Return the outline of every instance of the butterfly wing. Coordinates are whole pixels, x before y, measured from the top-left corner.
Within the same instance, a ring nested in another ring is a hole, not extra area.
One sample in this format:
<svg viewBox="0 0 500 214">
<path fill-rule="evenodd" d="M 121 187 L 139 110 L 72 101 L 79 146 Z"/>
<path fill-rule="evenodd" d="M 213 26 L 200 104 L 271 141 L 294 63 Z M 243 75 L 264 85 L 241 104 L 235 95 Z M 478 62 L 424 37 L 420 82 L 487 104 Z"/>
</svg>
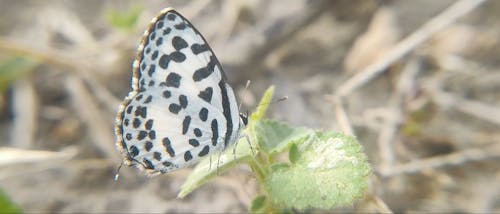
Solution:
<svg viewBox="0 0 500 214">
<path fill-rule="evenodd" d="M 125 158 L 125 164 L 134 165 L 152 174 L 168 172 L 191 164 L 214 151 L 221 151 L 237 139 L 240 126 L 238 108 L 234 94 L 230 86 L 226 83 L 220 63 L 202 35 L 198 32 L 188 20 L 171 8 L 167 8 L 154 18 L 145 33 L 138 49 L 138 55 L 133 65 L 132 91 L 125 99 L 120 108 L 116 122 L 117 147 Z"/>
</svg>

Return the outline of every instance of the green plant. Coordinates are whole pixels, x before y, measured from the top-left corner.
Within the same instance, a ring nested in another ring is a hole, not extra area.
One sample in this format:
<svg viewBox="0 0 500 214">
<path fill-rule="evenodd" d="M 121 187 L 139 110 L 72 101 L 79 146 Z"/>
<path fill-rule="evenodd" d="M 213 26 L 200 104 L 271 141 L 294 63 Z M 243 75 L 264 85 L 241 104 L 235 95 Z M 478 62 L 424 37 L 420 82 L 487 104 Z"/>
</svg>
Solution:
<svg viewBox="0 0 500 214">
<path fill-rule="evenodd" d="M 108 10 L 106 14 L 106 17 L 108 21 L 112 26 L 124 31 L 130 32 L 131 31 L 136 27 L 140 14 L 143 10 L 143 7 L 140 5 L 135 5 L 131 7 L 124 11 L 112 10 Z"/>
<path fill-rule="evenodd" d="M 13 56 L 11 57 L 4 57 L 0 58 L 0 94 L 4 92 L 9 88 L 12 83 L 28 74 L 29 72 L 33 71 L 33 69 L 37 64 L 36 62 L 28 58 L 17 56 Z"/>
<path fill-rule="evenodd" d="M 217 175 L 240 163 L 248 164 L 251 168 L 260 185 L 261 194 L 255 197 L 250 208 L 251 212 L 282 212 L 292 209 L 303 210 L 307 208 L 330 209 L 337 206 L 351 204 L 357 198 L 362 196 L 367 186 L 367 178 L 371 171 L 361 146 L 353 137 L 336 132 L 323 132 L 305 128 L 295 128 L 279 122 L 263 118 L 273 95 L 274 88 L 270 87 L 265 93 L 255 113 L 251 115 L 249 123 L 244 133 L 250 140 L 250 144 L 244 137 L 237 143 L 235 149 L 229 148 L 220 155 L 219 160 L 213 161 L 207 158 L 199 163 L 183 185 L 178 196 L 182 198 Z M 288 153 L 288 161 L 279 161 L 278 156 Z"/>
<path fill-rule="evenodd" d="M 20 208 L 12 202 L 8 196 L 0 189 L 0 213 L 11 213 L 13 214 L 22 212 Z"/>
</svg>

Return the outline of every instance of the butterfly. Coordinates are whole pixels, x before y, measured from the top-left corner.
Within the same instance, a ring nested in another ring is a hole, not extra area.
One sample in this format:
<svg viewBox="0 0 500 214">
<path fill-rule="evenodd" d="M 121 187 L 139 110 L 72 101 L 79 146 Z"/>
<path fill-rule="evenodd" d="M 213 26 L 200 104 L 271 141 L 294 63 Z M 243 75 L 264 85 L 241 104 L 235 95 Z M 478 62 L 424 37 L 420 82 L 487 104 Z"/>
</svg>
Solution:
<svg viewBox="0 0 500 214">
<path fill-rule="evenodd" d="M 138 53 L 133 64 L 132 90 L 120 106 L 115 123 L 116 145 L 124 159 L 123 164 L 129 166 L 135 166 L 149 174 L 156 174 L 165 173 L 188 166 L 197 162 L 203 157 L 222 151 L 239 140 L 240 130 L 247 125 L 247 117 L 240 113 L 233 90 L 227 82 L 220 63 L 202 35 L 189 21 L 172 8 L 166 8 L 152 20 L 144 34 L 138 49 Z"/>
</svg>

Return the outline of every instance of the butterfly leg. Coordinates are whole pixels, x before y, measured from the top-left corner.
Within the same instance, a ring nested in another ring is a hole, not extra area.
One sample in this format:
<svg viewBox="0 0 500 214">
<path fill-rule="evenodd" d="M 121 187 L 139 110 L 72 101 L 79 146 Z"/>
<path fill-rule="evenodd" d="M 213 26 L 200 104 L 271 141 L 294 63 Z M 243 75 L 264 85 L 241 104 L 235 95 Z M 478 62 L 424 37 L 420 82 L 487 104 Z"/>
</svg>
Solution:
<svg viewBox="0 0 500 214">
<path fill-rule="evenodd" d="M 244 134 L 243 137 L 245 137 L 246 140 L 249 145 L 250 148 L 252 153 L 252 156 L 255 156 L 255 153 L 252 146 L 249 136 L 246 134 Z"/>
<path fill-rule="evenodd" d="M 219 176 L 219 170 L 220 158 L 222 154 L 222 150 L 221 153 L 220 151 L 218 155 L 217 164 L 216 175 Z"/>
<path fill-rule="evenodd" d="M 212 163 L 212 154 L 210 154 L 209 157 L 209 164 L 208 171 L 212 170 L 211 169 Z"/>
<path fill-rule="evenodd" d="M 253 147 L 251 143 L 251 141 L 248 134 L 244 133 L 246 134 L 244 134 L 239 138 L 245 138 L 249 146 L 252 153 L 252 156 L 256 155 L 255 154 Z"/>
</svg>

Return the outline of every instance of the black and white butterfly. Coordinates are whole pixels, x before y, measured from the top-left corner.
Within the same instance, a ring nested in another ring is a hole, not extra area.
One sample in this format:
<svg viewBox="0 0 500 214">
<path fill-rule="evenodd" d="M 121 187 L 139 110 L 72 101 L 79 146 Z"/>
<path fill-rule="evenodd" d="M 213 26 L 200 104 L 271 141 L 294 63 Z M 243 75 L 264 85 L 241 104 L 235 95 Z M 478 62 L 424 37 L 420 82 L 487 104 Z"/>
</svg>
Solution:
<svg viewBox="0 0 500 214">
<path fill-rule="evenodd" d="M 247 123 L 247 117 L 240 114 L 233 90 L 226 82 L 222 68 L 215 55 L 201 34 L 187 19 L 171 8 L 166 8 L 156 17 L 152 20 L 138 48 L 138 54 L 133 64 L 132 90 L 121 104 L 116 120 L 115 133 L 117 137 L 117 147 L 124 157 L 124 165 L 135 166 L 151 174 L 166 173 L 196 163 L 200 158 L 223 150 L 238 140 L 240 131 Z"/>
</svg>

